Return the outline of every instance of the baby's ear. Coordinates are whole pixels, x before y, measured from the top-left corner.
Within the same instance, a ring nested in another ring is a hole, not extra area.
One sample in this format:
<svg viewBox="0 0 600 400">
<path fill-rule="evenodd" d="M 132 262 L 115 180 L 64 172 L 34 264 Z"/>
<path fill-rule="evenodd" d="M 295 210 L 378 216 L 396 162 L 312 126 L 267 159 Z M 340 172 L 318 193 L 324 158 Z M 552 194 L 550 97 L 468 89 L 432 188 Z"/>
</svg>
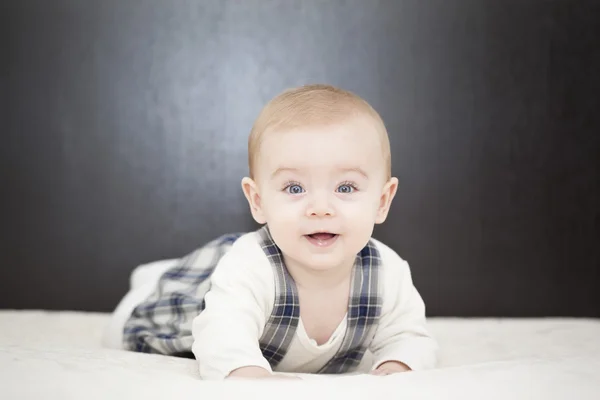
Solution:
<svg viewBox="0 0 600 400">
<path fill-rule="evenodd" d="M 259 224 L 265 224 L 266 222 L 263 211 L 262 212 L 260 193 L 259 195 L 258 187 L 255 181 L 247 177 L 244 177 L 241 183 L 244 194 L 249 204 L 252 215 L 255 221 Z"/>
<path fill-rule="evenodd" d="M 393 199 L 397 191 L 398 185 L 398 179 L 394 177 L 391 177 L 384 186 L 380 199 L 379 206 L 376 217 L 375 223 L 379 224 L 383 223 L 386 219 Z"/>
</svg>

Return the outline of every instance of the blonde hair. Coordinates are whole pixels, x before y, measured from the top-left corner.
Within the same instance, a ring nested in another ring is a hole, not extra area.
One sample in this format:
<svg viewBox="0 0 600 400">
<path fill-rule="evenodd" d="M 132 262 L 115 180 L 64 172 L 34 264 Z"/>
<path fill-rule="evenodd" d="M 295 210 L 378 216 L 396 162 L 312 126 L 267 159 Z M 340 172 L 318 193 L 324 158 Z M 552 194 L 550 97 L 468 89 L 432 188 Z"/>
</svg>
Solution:
<svg viewBox="0 0 600 400">
<path fill-rule="evenodd" d="M 353 93 L 330 85 L 318 84 L 312 84 L 286 90 L 275 97 L 262 109 L 253 126 L 248 139 L 248 160 L 250 177 L 254 179 L 254 168 L 263 136 L 269 131 L 288 131 L 301 126 L 309 126 L 335 124 L 348 121 L 361 116 L 366 116 L 371 119 L 380 135 L 388 177 L 391 177 L 391 159 L 389 139 L 384 123 L 379 114 L 364 99 Z"/>
</svg>

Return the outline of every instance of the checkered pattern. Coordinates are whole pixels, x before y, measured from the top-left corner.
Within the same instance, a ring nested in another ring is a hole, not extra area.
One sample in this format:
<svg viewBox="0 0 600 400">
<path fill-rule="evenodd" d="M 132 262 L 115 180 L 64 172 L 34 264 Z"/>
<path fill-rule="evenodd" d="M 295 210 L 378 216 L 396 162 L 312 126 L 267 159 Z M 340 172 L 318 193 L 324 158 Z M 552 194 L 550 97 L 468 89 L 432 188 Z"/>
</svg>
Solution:
<svg viewBox="0 0 600 400">
<path fill-rule="evenodd" d="M 382 299 L 379 286 L 379 270 L 381 262 L 378 250 L 373 243 L 369 242 L 367 246 L 358 254 L 355 261 L 348 313 L 347 329 L 341 346 L 336 355 L 318 372 L 325 374 L 336 374 L 350 372 L 358 367 L 374 335 L 382 306 Z M 283 359 L 298 326 L 300 315 L 299 300 L 296 286 L 285 267 L 280 251 L 272 239 L 267 228 L 261 229 L 262 249 L 271 262 L 276 272 L 276 285 L 275 302 L 273 310 L 260 342 L 263 355 L 274 368 Z"/>
<path fill-rule="evenodd" d="M 262 336 L 259 341 L 262 353 L 272 367 L 275 367 L 283 358 L 292 340 L 299 322 L 300 315 L 299 300 L 296 286 L 288 272 L 283 261 L 282 254 L 272 239 L 269 230 L 265 227 L 260 230 L 261 244 L 262 249 L 274 268 L 275 274 L 275 298 L 273 310 L 269 319 L 266 323 Z"/>
<path fill-rule="evenodd" d="M 370 241 L 364 249 L 357 255 L 354 270 L 352 288 L 347 320 L 347 329 L 341 346 L 336 355 L 318 372 L 324 374 L 336 374 L 350 372 L 356 369 L 360 363 L 373 338 L 381 312 L 383 300 L 380 293 L 379 282 L 379 269 L 382 262 L 378 251 L 374 244 Z"/>
<path fill-rule="evenodd" d="M 185 257 L 174 267 L 166 271 L 160 278 L 155 292 L 145 301 L 136 307 L 124 327 L 124 348 L 139 352 L 192 357 L 191 350 L 193 339 L 191 327 L 193 319 L 205 308 L 204 296 L 210 288 L 210 277 L 218 262 L 242 234 L 237 233 L 224 235 L 212 241 Z"/>
<path fill-rule="evenodd" d="M 164 273 L 159 280 L 157 290 L 144 302 L 135 308 L 124 329 L 124 348 L 140 352 L 193 357 L 191 350 L 193 339 L 191 328 L 192 321 L 204 308 L 204 297 L 210 288 L 210 276 L 221 258 L 241 235 L 240 233 L 221 236 L 184 258 L 180 264 Z M 319 372 L 329 374 L 351 372 L 359 365 L 373 337 L 382 307 L 379 284 L 379 269 L 381 262 L 378 251 L 373 243 L 369 242 L 367 246 L 357 255 L 354 268 L 348 313 L 347 329 L 341 346 L 337 353 Z M 284 358 L 299 324 L 300 312 L 298 290 L 285 265 L 281 252 L 273 240 L 266 226 L 259 230 L 262 248 L 274 269 L 275 283 L 275 300 L 273 310 L 259 341 L 261 352 L 273 368 Z"/>
</svg>

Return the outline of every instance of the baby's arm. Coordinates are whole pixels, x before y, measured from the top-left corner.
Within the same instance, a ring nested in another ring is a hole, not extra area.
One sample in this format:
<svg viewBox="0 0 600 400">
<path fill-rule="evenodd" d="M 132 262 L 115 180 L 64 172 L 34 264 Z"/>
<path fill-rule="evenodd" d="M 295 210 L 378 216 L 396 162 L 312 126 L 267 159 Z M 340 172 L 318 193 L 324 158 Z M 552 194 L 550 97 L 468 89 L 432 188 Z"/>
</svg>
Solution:
<svg viewBox="0 0 600 400">
<path fill-rule="evenodd" d="M 259 339 L 265 324 L 266 316 L 270 313 L 268 292 L 269 270 L 258 268 L 253 264 L 254 258 L 244 252 L 244 243 L 236 244 L 220 261 L 211 278 L 211 289 L 205 296 L 205 309 L 194 319 L 192 330 L 194 341 L 192 350 L 199 364 L 200 375 L 204 379 L 222 379 L 228 377 L 244 377 L 248 378 L 269 377 L 273 375 L 269 363 L 263 356 L 259 346 Z"/>
<path fill-rule="evenodd" d="M 425 305 L 420 295 L 414 286 L 408 264 L 389 248 L 383 248 L 381 252 L 384 263 L 384 285 L 383 289 L 384 303 L 380 320 L 371 348 L 375 358 L 375 362 L 373 366 L 374 373 L 381 374 L 426 369 L 434 367 L 436 362 L 437 344 L 426 328 Z"/>
</svg>

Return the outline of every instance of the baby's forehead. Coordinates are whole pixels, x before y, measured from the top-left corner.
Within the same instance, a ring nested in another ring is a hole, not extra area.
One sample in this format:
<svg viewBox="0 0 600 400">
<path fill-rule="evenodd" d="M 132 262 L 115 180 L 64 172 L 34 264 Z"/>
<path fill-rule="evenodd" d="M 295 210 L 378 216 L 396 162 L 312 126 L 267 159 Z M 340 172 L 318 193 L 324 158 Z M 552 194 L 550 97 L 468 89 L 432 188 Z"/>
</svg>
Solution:
<svg viewBox="0 0 600 400">
<path fill-rule="evenodd" d="M 363 171 L 372 170 L 381 164 L 384 160 L 382 143 L 375 130 L 362 124 L 342 125 L 305 126 L 286 131 L 272 132 L 265 136 L 258 155 L 260 160 L 257 167 L 268 170 L 286 169 L 299 171 L 321 171 L 346 170 Z"/>
<path fill-rule="evenodd" d="M 296 123 L 292 125 L 288 125 L 282 124 L 266 131 L 261 136 L 262 142 L 272 139 L 280 145 L 300 140 L 306 143 L 318 143 L 324 141 L 334 141 L 342 142 L 349 138 L 358 139 L 365 139 L 375 143 L 380 143 L 382 138 L 385 133 L 380 131 L 372 119 L 362 115 L 358 115 L 354 117 L 342 120 L 336 120 L 312 123 Z"/>
</svg>

